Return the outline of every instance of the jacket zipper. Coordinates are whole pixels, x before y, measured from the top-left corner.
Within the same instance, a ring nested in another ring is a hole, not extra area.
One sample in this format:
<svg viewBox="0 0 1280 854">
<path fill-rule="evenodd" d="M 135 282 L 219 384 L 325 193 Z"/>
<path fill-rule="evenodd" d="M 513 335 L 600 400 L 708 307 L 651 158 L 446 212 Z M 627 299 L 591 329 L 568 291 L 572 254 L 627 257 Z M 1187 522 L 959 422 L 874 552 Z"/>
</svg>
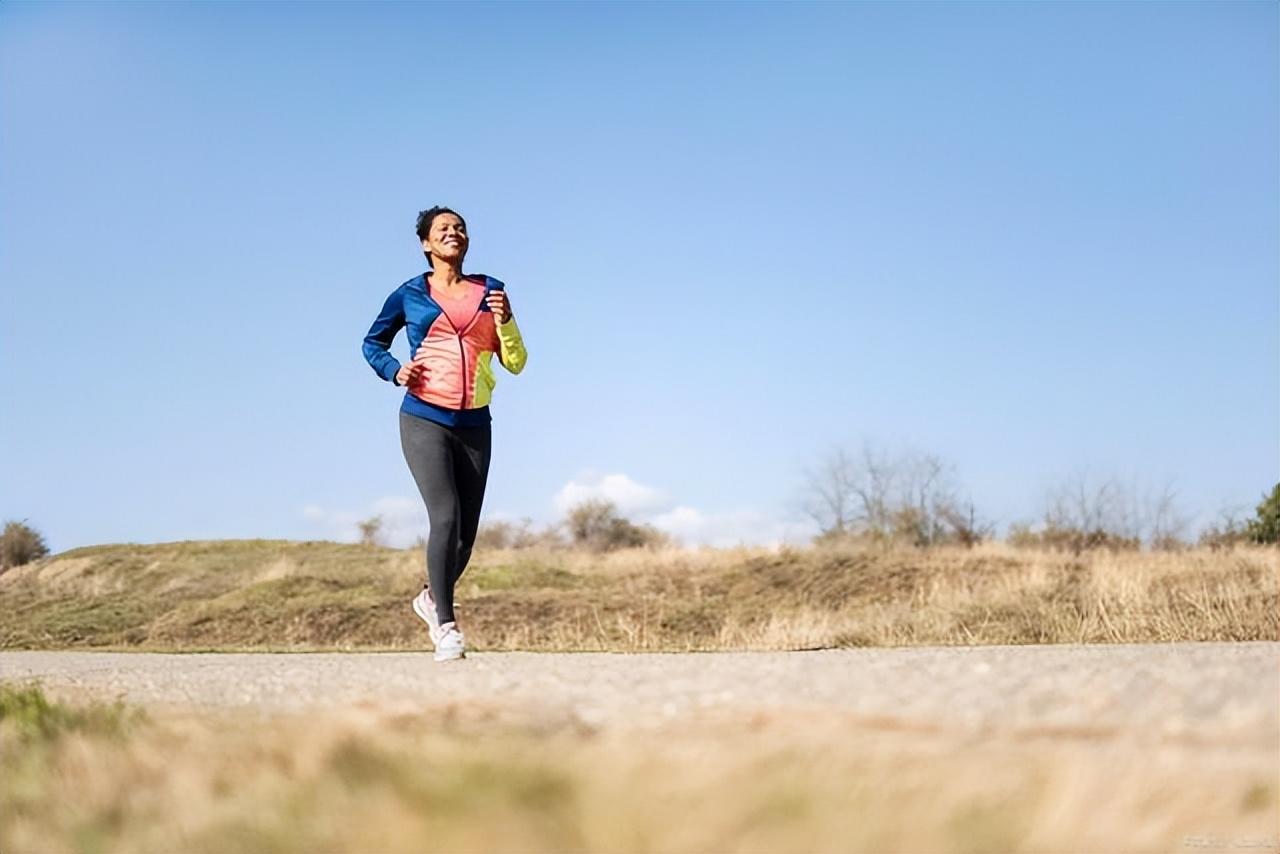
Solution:
<svg viewBox="0 0 1280 854">
<path fill-rule="evenodd" d="M 484 305 L 490 289 L 486 287 L 480 304 L 477 308 L 472 318 L 464 328 L 457 333 L 461 359 L 463 370 L 463 396 L 462 409 L 466 409 L 467 396 L 467 389 L 470 383 L 469 375 L 466 366 L 465 349 L 462 343 L 462 338 L 477 321 L 483 310 L 479 307 Z"/>
<path fill-rule="evenodd" d="M 426 274 L 424 274 L 424 290 L 429 301 L 435 304 L 446 321 L 454 330 L 459 346 L 463 383 L 461 409 L 466 409 L 468 378 L 466 367 L 465 349 L 462 343 L 462 337 L 475 323 L 482 312 L 482 308 L 478 306 L 472 318 L 462 330 L 458 330 L 449 317 L 447 311 L 430 295 L 430 285 Z M 490 290 L 486 285 L 480 306 L 484 305 Z"/>
<path fill-rule="evenodd" d="M 461 333 L 458 333 L 458 339 L 462 369 L 462 377 L 463 381 L 461 409 L 466 409 L 466 397 L 468 381 L 466 368 L 465 347 L 463 346 Z"/>
</svg>

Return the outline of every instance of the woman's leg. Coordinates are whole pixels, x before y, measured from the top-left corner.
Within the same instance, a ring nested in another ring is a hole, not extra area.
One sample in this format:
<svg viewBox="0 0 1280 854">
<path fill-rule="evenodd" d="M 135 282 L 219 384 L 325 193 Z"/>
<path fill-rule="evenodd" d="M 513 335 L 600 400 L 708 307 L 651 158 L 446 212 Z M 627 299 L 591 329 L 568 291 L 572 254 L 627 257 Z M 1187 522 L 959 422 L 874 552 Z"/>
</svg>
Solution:
<svg viewBox="0 0 1280 854">
<path fill-rule="evenodd" d="M 426 548 L 426 560 L 429 585 L 441 624 L 454 620 L 452 584 L 458 552 L 459 530 L 461 519 L 458 491 L 454 481 L 454 440 L 449 427 L 402 412 L 399 417 L 402 450 L 429 515 L 429 533 Z"/>
<path fill-rule="evenodd" d="M 454 455 L 454 479 L 459 500 L 460 516 L 458 552 L 451 579 L 451 587 L 455 585 L 468 564 L 477 534 L 491 457 L 491 425 L 487 424 L 474 427 L 456 428 L 454 435 L 458 448 Z"/>
</svg>

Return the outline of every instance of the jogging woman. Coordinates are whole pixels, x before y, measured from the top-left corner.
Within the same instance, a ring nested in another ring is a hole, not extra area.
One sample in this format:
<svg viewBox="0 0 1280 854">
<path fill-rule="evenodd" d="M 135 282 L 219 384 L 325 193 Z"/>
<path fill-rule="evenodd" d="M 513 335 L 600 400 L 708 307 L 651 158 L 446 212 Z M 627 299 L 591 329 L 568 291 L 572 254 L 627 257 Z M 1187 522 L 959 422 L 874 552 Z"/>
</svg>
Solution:
<svg viewBox="0 0 1280 854">
<path fill-rule="evenodd" d="M 477 532 L 491 455 L 491 420 L 489 405 L 496 380 L 493 356 L 513 375 L 522 371 L 528 357 L 503 282 L 484 274 L 463 274 L 462 263 L 470 243 L 464 219 L 451 209 L 437 206 L 419 213 L 416 229 L 429 270 L 401 284 L 387 299 L 365 337 L 362 348 L 365 359 L 381 378 L 406 389 L 399 412 L 400 446 L 429 515 L 429 534 L 426 546 L 426 584 L 412 601 L 413 611 L 427 624 L 436 662 L 465 657 L 465 641 L 454 612 L 454 587 L 469 561 Z M 390 354 L 390 345 L 401 326 L 405 328 L 412 359 L 404 366 Z"/>
</svg>

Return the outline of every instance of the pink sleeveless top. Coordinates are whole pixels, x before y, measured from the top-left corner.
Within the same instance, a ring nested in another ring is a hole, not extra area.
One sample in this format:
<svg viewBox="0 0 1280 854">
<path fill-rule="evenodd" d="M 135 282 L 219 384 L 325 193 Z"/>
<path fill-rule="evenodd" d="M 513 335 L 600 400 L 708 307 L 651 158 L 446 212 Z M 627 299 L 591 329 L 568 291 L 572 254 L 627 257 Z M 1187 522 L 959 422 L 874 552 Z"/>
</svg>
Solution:
<svg viewBox="0 0 1280 854">
<path fill-rule="evenodd" d="M 430 290 L 430 295 L 444 310 L 449 319 L 457 331 L 463 330 L 470 322 L 480 306 L 486 288 L 482 283 L 477 283 L 469 277 L 465 277 L 467 287 L 458 298 L 451 299 L 441 290 L 429 284 Z"/>
</svg>

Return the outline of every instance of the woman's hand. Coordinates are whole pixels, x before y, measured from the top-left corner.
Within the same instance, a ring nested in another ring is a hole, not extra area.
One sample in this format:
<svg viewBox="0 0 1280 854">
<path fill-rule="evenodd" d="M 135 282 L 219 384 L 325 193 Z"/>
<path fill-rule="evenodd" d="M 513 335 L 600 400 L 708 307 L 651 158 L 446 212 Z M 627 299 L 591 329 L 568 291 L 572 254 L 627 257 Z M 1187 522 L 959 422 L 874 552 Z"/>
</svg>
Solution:
<svg viewBox="0 0 1280 854">
<path fill-rule="evenodd" d="M 407 364 L 402 366 L 395 376 L 396 381 L 398 385 L 405 386 L 412 384 L 416 384 L 419 380 L 427 375 L 425 363 L 416 359 Z"/>
<path fill-rule="evenodd" d="M 512 312 L 508 295 L 504 290 L 493 290 L 487 295 L 486 300 L 491 310 L 495 316 L 495 320 L 499 325 L 508 321 L 512 316 Z"/>
</svg>

